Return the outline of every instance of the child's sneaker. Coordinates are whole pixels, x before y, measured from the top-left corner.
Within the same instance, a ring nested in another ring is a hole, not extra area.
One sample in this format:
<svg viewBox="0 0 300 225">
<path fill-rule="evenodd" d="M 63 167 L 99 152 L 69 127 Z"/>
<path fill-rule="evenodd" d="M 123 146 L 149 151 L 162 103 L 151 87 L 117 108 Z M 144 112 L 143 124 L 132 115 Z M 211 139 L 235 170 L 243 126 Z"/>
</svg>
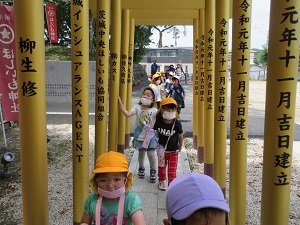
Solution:
<svg viewBox="0 0 300 225">
<path fill-rule="evenodd" d="M 159 181 L 159 185 L 158 186 L 160 190 L 165 191 L 167 190 L 167 182 L 165 181 Z"/>
<path fill-rule="evenodd" d="M 151 183 L 155 183 L 156 181 L 156 171 L 153 169 L 151 169 L 150 172 L 150 181 Z"/>
<path fill-rule="evenodd" d="M 145 177 L 145 168 L 141 167 L 143 168 L 139 168 L 138 173 L 138 177 L 142 179 Z"/>
</svg>

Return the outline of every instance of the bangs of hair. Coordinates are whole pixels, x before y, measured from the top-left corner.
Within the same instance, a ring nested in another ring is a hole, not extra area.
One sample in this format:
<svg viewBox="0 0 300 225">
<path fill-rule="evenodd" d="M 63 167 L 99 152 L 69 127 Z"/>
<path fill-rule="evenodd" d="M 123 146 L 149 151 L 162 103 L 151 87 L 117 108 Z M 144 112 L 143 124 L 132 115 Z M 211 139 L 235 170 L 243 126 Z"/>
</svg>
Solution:
<svg viewBox="0 0 300 225">
<path fill-rule="evenodd" d="M 175 110 L 176 109 L 176 105 L 172 104 L 166 104 L 168 105 L 163 105 L 162 108 L 163 110 L 167 110 L 170 109 Z"/>
</svg>

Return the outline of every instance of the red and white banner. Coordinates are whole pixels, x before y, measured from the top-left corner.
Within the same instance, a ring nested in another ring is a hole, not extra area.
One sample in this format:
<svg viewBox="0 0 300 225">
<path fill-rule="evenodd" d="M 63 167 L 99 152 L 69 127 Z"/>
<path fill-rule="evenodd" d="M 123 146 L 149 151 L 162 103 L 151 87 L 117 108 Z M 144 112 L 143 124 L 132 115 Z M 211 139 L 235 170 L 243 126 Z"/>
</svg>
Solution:
<svg viewBox="0 0 300 225">
<path fill-rule="evenodd" d="M 45 8 L 46 12 L 47 23 L 48 25 L 48 31 L 50 39 L 50 43 L 58 43 L 57 23 L 56 16 L 56 5 L 54 4 L 49 4 L 47 3 Z"/>
<path fill-rule="evenodd" d="M 2 5 L 0 8 L 0 92 L 2 95 L 2 108 L 3 112 L 4 120 L 8 121 L 12 121 L 19 120 L 18 94 L 18 87 L 17 80 L 15 50 L 14 14 L 14 10 L 13 6 Z"/>
</svg>

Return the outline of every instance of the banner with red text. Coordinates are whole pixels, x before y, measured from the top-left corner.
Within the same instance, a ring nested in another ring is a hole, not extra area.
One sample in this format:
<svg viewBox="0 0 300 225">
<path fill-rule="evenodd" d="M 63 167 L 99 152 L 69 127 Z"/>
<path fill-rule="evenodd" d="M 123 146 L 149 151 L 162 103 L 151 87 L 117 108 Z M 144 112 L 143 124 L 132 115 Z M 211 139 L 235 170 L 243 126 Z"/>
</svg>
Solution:
<svg viewBox="0 0 300 225">
<path fill-rule="evenodd" d="M 14 10 L 13 6 L 3 5 L 0 8 L 0 92 L 2 100 L 2 108 L 4 120 L 8 121 L 19 120 L 18 95 L 18 87 L 17 80 L 15 50 L 14 14 Z"/>
<path fill-rule="evenodd" d="M 57 23 L 56 14 L 56 5 L 54 4 L 46 4 L 46 16 L 47 20 L 48 30 L 50 41 L 50 43 L 58 43 Z"/>
</svg>

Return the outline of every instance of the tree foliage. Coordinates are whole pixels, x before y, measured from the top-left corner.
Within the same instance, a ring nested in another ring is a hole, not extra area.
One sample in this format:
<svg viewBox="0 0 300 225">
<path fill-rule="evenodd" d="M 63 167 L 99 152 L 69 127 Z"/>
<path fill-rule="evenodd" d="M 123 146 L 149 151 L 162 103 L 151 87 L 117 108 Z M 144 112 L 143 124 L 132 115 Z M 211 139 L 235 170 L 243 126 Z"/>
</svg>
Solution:
<svg viewBox="0 0 300 225">
<path fill-rule="evenodd" d="M 66 46 L 71 44 L 71 28 L 70 7 L 70 0 L 45 0 L 45 3 L 51 3 L 56 4 L 57 24 L 57 29 L 59 42 L 58 45 Z M 50 42 L 50 40 L 47 27 L 47 21 L 45 16 L 44 23 L 44 31 L 46 40 L 46 44 Z"/>
<path fill-rule="evenodd" d="M 67 46 L 71 46 L 71 29 L 70 6 L 70 0 L 45 0 L 45 3 L 51 3 L 56 4 L 57 22 L 58 35 L 59 43 L 56 45 Z M 134 49 L 134 60 L 133 58 L 134 63 L 139 63 L 147 51 L 146 45 L 147 47 L 151 42 L 150 38 L 152 34 L 151 29 L 153 28 L 150 26 L 135 26 Z M 92 18 L 91 12 L 90 15 L 90 22 L 89 26 L 90 32 L 89 31 L 90 37 L 90 41 L 89 45 L 90 53 L 90 60 L 95 60 L 96 54 L 95 55 L 96 41 L 96 20 Z M 47 21 L 45 16 L 44 31 L 46 44 L 50 42 L 47 26 Z"/>
<path fill-rule="evenodd" d="M 268 45 L 266 44 L 265 43 L 262 47 L 263 49 L 259 51 L 257 55 L 255 56 L 254 61 L 255 64 L 261 66 L 265 67 L 267 66 L 268 54 Z"/>
<path fill-rule="evenodd" d="M 135 64 L 140 62 L 146 53 L 147 51 L 146 45 L 147 47 L 151 42 L 150 38 L 152 34 L 151 29 L 153 28 L 150 26 L 135 26 L 134 43 L 134 58 L 133 60 Z"/>
</svg>

